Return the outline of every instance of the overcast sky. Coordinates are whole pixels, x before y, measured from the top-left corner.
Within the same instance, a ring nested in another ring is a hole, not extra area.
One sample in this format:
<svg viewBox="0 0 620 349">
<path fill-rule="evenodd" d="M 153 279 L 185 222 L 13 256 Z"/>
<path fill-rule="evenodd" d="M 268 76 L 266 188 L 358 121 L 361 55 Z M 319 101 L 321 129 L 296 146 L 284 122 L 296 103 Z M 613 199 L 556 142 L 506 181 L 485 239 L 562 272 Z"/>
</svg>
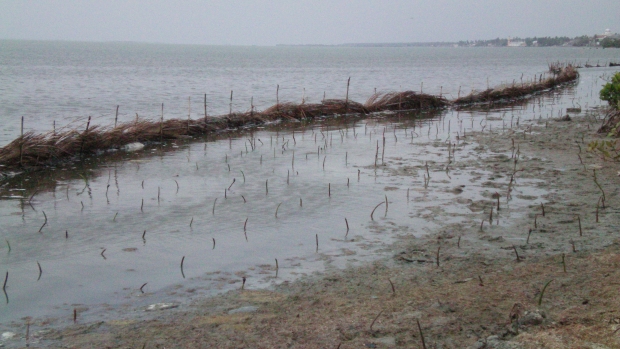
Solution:
<svg viewBox="0 0 620 349">
<path fill-rule="evenodd" d="M 620 0 L 293 0 L 195 0 L 191 1 L 157 0 L 0 0 L 0 39 L 68 40 L 87 41 L 128 41 L 191 44 L 244 45 L 317 44 L 453 41 L 515 36 L 572 36 L 601 33 L 607 28 L 620 33 Z"/>
</svg>

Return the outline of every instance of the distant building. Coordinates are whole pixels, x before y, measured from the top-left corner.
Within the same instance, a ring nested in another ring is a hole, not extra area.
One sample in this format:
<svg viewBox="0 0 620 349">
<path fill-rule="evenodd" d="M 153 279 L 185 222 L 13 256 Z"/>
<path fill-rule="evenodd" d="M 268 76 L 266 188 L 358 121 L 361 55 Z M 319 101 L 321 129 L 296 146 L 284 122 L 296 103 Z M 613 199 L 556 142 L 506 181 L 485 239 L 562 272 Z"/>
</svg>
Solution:
<svg viewBox="0 0 620 349">
<path fill-rule="evenodd" d="M 515 40 L 510 39 L 512 38 L 508 38 L 507 46 L 510 47 L 523 47 L 527 46 L 525 41 Z"/>
<path fill-rule="evenodd" d="M 598 34 L 594 36 L 594 38 L 597 42 L 598 41 L 602 40 L 610 36 L 612 36 L 611 30 L 607 28 L 603 34 Z"/>
</svg>

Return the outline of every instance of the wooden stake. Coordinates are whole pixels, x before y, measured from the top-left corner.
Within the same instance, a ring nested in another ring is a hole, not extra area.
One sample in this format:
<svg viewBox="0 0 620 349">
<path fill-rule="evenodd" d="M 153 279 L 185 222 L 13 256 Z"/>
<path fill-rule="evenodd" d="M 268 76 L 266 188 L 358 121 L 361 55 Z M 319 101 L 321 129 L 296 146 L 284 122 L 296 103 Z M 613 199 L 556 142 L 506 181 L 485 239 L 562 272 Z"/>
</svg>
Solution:
<svg viewBox="0 0 620 349">
<path fill-rule="evenodd" d="M 347 83 L 346 97 L 345 102 L 345 117 L 348 112 L 348 102 L 349 90 L 350 82 L 350 78 L 349 76 Z"/>
<path fill-rule="evenodd" d="M 116 108 L 115 121 L 115 127 L 114 125 L 115 129 L 117 127 L 118 113 L 119 109 L 119 105 L 118 104 Z"/>
</svg>

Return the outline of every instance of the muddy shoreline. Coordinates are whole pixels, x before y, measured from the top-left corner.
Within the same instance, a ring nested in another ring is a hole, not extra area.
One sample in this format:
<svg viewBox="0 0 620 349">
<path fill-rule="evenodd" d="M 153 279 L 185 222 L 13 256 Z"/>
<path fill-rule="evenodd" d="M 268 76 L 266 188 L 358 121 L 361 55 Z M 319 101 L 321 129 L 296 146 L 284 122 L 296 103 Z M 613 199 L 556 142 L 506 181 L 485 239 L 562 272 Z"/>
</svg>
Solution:
<svg viewBox="0 0 620 349">
<path fill-rule="evenodd" d="M 381 248 L 386 256 L 370 264 L 341 269 L 325 258 L 326 272 L 264 290 L 247 287 L 176 308 L 153 311 L 143 317 L 125 316 L 109 321 L 71 324 L 71 319 L 37 320 L 27 326 L 29 319 L 11 329 L 15 336 L 2 342 L 7 347 L 25 346 L 27 331 L 29 347 L 70 348 L 256 347 L 261 348 L 360 348 L 422 347 L 422 335 L 427 348 L 614 348 L 620 346 L 619 273 L 620 187 L 619 166 L 585 152 L 589 141 L 598 138 L 596 131 L 600 124 L 599 111 L 588 110 L 567 120 L 532 118 L 508 129 L 484 129 L 459 136 L 459 144 L 473 147 L 477 156 L 456 153 L 448 168 L 448 173 L 468 172 L 484 199 L 472 200 L 458 187 L 416 177 L 410 200 L 429 203 L 429 210 L 410 212 L 435 223 L 421 238 L 411 233 L 416 227 L 396 226 L 388 219 L 379 219 L 370 227 L 378 234 L 390 231 L 398 237 L 397 243 Z M 409 160 L 389 157 L 383 170 L 400 176 L 410 170 Z M 455 200 L 450 205 L 433 205 L 433 191 L 443 184 L 451 190 Z M 439 163 L 430 165 L 429 176 L 436 178 L 447 169 Z M 535 183 L 541 194 L 520 191 L 523 182 Z M 593 169 L 605 195 L 605 208 L 599 205 L 601 193 L 594 180 Z M 514 206 L 512 200 L 528 201 L 528 206 Z M 446 152 L 447 144 L 437 144 L 438 151 Z M 128 309 L 127 314 L 144 310 Z M 497 195 L 501 206 L 497 212 Z"/>
</svg>

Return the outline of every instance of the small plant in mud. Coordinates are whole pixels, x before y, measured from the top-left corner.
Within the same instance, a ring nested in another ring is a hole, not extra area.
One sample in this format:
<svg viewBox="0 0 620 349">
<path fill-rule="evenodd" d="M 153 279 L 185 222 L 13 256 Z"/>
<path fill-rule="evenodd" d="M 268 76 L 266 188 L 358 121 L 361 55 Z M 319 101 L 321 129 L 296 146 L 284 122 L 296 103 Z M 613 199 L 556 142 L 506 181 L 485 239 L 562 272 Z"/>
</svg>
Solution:
<svg viewBox="0 0 620 349">
<path fill-rule="evenodd" d="M 602 90 L 600 92 L 600 99 L 608 102 L 611 107 L 616 109 L 620 109 L 620 72 L 617 72 L 612 78 L 610 82 L 603 86 Z"/>
<path fill-rule="evenodd" d="M 614 75 L 609 83 L 603 86 L 600 95 L 601 100 L 607 101 L 612 109 L 605 119 L 606 120 L 598 133 L 605 133 L 607 138 L 594 141 L 588 144 L 588 151 L 592 151 L 600 154 L 603 158 L 615 161 L 620 161 L 620 130 L 620 72 Z"/>
<path fill-rule="evenodd" d="M 605 139 L 601 140 L 598 140 L 588 143 L 588 151 L 594 152 L 599 154 L 605 158 L 614 161 L 620 161 L 620 140 L 616 139 Z"/>
</svg>

